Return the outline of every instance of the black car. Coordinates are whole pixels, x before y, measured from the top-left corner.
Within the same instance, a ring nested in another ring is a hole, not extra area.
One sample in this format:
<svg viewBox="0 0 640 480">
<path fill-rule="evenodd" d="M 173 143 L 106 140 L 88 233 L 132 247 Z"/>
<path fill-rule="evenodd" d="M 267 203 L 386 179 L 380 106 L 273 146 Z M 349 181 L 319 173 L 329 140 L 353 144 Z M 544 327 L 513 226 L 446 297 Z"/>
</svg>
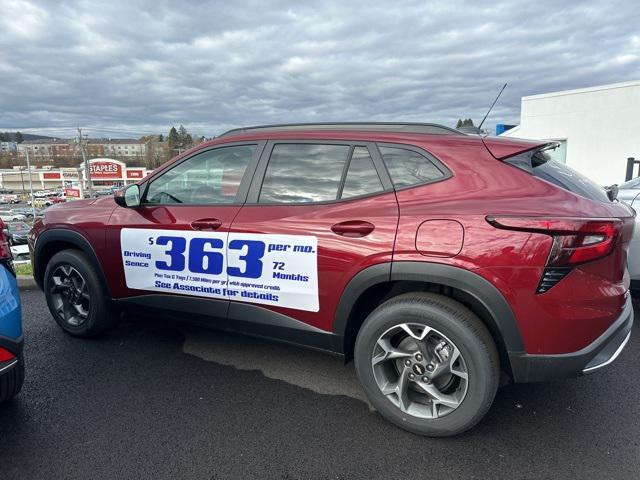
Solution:
<svg viewBox="0 0 640 480">
<path fill-rule="evenodd" d="M 24 222 L 6 222 L 6 228 L 8 232 L 9 245 L 20 245 L 27 244 L 27 238 L 29 231 L 31 227 Z"/>
</svg>

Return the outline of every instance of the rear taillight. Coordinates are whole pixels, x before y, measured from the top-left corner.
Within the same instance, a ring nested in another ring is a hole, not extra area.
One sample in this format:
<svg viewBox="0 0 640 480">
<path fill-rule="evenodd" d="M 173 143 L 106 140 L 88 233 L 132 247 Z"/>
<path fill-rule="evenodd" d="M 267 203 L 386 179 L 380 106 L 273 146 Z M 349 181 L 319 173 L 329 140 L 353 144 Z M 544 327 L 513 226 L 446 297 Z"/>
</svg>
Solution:
<svg viewBox="0 0 640 480">
<path fill-rule="evenodd" d="M 565 277 L 574 266 L 599 259 L 608 255 L 614 248 L 622 230 L 623 223 L 622 219 L 596 219 L 536 217 L 487 216 L 487 221 L 496 228 L 549 235 L 554 239 L 537 292 L 544 293 Z"/>
<path fill-rule="evenodd" d="M 11 352 L 1 347 L 0 348 L 0 363 L 12 360 L 16 357 Z"/>
<path fill-rule="evenodd" d="M 5 224 L 0 219 L 0 260 L 12 259 L 12 254 L 10 248 Z"/>
<path fill-rule="evenodd" d="M 13 256 L 10 247 L 6 227 L 0 219 L 0 264 L 4 265 L 12 275 L 16 276 L 15 270 L 13 264 Z"/>
</svg>

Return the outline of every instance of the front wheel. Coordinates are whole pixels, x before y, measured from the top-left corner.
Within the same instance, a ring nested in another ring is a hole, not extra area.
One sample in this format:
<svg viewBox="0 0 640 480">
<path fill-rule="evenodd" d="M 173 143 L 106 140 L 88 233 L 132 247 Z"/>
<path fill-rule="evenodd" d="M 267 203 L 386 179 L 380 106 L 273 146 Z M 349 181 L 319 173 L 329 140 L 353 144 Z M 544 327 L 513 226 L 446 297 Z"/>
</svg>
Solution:
<svg viewBox="0 0 640 480">
<path fill-rule="evenodd" d="M 54 255 L 49 262 L 45 271 L 44 282 L 44 290 L 49 310 L 58 324 L 65 332 L 75 336 L 84 337 L 91 337 L 96 336 L 110 329 L 115 324 L 115 317 L 112 313 L 108 301 L 97 274 L 84 255 L 80 251 L 71 249 L 62 251 Z"/>
<path fill-rule="evenodd" d="M 499 357 L 491 336 L 482 321 L 463 305 L 447 297 L 429 293 L 412 293 L 397 296 L 379 306 L 368 316 L 358 334 L 354 353 L 357 375 L 371 403 L 384 417 L 402 428 L 421 435 L 438 437 L 458 434 L 474 426 L 486 413 L 492 404 L 499 382 Z"/>
</svg>

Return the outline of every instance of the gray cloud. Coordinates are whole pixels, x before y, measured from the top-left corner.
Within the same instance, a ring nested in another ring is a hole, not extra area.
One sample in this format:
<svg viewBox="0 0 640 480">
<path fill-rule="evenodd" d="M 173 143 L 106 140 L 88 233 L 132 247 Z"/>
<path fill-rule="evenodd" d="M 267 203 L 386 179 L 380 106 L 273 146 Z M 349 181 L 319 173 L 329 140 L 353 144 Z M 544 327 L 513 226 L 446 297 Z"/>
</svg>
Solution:
<svg viewBox="0 0 640 480">
<path fill-rule="evenodd" d="M 421 1 L 369 2 L 351 1 L 201 2 L 99 0 L 53 2 L 17 0 L 0 0 L 0 128 L 54 127 L 61 133 L 76 125 L 130 130 L 133 134 L 167 130 L 170 125 L 182 123 L 196 133 L 212 135 L 234 126 L 264 123 L 349 120 L 434 121 L 452 125 L 458 117 L 481 118 L 504 81 L 511 83 L 488 122 L 518 122 L 520 96 L 640 78 L 640 4 L 636 1 L 441 2 Z"/>
</svg>

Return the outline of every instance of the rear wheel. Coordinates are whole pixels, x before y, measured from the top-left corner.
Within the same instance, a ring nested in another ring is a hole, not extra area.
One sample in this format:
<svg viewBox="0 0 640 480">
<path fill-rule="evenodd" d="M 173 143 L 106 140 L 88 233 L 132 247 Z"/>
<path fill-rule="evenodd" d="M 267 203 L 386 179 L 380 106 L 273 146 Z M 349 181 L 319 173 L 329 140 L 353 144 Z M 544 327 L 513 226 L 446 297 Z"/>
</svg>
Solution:
<svg viewBox="0 0 640 480">
<path fill-rule="evenodd" d="M 429 293 L 414 293 L 397 296 L 381 305 L 368 316 L 358 334 L 355 349 L 355 361 L 357 374 L 370 401 L 383 416 L 400 427 L 415 433 L 428 436 L 446 436 L 458 434 L 472 427 L 484 416 L 492 404 L 499 382 L 499 357 L 491 336 L 482 322 L 469 310 L 461 304 L 447 297 Z"/>
<path fill-rule="evenodd" d="M 49 262 L 45 271 L 44 289 L 49 310 L 60 327 L 66 332 L 72 335 L 82 337 L 91 337 L 96 336 L 110 329 L 115 324 L 115 317 L 112 312 L 96 272 L 83 254 L 76 250 L 64 250 L 53 256 Z"/>
</svg>

